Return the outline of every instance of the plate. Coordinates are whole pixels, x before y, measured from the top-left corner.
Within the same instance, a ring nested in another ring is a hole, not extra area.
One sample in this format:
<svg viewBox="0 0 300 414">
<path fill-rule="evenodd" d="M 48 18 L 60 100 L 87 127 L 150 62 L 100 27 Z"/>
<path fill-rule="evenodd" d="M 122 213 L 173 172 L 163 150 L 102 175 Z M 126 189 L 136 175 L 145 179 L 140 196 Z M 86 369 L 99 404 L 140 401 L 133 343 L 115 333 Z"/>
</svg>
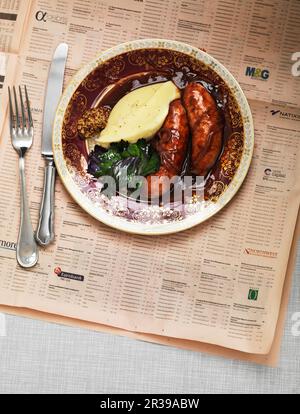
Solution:
<svg viewBox="0 0 300 414">
<path fill-rule="evenodd" d="M 62 182 L 72 197 L 85 211 L 98 220 L 114 228 L 135 234 L 153 235 L 175 233 L 192 227 L 208 219 L 218 212 L 233 198 L 245 178 L 250 165 L 254 144 L 254 130 L 251 112 L 247 100 L 238 83 L 228 70 L 209 54 L 187 44 L 175 41 L 159 39 L 144 39 L 121 44 L 101 53 L 77 72 L 65 89 L 57 109 L 53 129 L 53 150 L 55 163 Z M 223 147 L 221 154 L 205 182 L 204 197 L 192 196 L 179 208 L 173 205 L 151 205 L 133 202 L 121 196 L 105 197 L 97 181 L 86 172 L 89 147 L 78 135 L 77 122 L 85 110 L 97 106 L 102 96 L 116 84 L 122 82 L 125 78 L 140 79 L 142 74 L 150 72 L 171 79 L 180 86 L 184 79 L 198 80 L 215 94 L 215 99 L 221 101 L 226 122 Z"/>
</svg>

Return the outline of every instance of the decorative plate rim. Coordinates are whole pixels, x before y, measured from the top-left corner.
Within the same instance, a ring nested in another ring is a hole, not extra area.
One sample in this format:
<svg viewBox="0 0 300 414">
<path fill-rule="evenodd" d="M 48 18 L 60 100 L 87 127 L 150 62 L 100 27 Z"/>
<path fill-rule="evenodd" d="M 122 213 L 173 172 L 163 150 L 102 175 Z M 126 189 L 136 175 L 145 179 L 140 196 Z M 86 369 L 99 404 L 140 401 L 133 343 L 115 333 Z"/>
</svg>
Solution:
<svg viewBox="0 0 300 414">
<path fill-rule="evenodd" d="M 161 235 L 174 233 L 186 230 L 207 220 L 222 209 L 235 195 L 245 179 L 250 166 L 254 147 L 254 129 L 251 111 L 246 97 L 239 84 L 232 74 L 217 60 L 205 52 L 195 47 L 179 41 L 162 39 L 141 39 L 120 44 L 96 55 L 94 59 L 89 62 L 76 72 L 67 85 L 57 107 L 53 128 L 52 142 L 55 165 L 61 180 L 71 196 L 85 211 L 98 220 L 110 227 L 130 233 L 145 235 Z M 209 66 L 222 78 L 233 93 L 239 107 L 242 116 L 244 129 L 244 146 L 240 164 L 232 180 L 225 191 L 216 202 L 209 202 L 205 210 L 186 217 L 182 220 L 168 223 L 151 224 L 129 221 L 121 217 L 115 216 L 95 206 L 89 198 L 84 195 L 74 181 L 67 167 L 63 154 L 61 142 L 61 134 L 65 112 L 72 96 L 85 77 L 99 65 L 116 56 L 129 51 L 150 48 L 156 48 L 173 50 L 184 53 L 197 59 Z"/>
</svg>

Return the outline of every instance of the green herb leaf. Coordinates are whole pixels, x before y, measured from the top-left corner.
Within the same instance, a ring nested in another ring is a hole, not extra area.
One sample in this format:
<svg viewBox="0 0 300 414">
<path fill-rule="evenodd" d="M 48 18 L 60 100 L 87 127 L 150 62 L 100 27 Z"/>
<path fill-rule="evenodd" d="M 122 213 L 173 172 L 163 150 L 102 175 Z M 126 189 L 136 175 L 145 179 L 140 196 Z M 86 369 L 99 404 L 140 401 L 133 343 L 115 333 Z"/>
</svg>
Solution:
<svg viewBox="0 0 300 414">
<path fill-rule="evenodd" d="M 142 167 L 141 165 L 140 175 L 146 176 L 153 173 L 157 172 L 160 166 L 160 159 L 159 155 L 155 152 L 154 151 L 148 160 L 147 158 L 147 161 L 143 163 Z"/>
<path fill-rule="evenodd" d="M 145 176 L 157 172 L 160 166 L 160 158 L 149 142 L 144 139 L 140 139 L 137 143 L 130 143 L 123 141 L 116 143 L 112 143 L 109 149 L 107 150 L 100 148 L 90 156 L 88 171 L 89 171 L 97 178 L 108 174 L 116 179 L 118 189 L 125 188 L 129 194 L 140 186 L 142 182 L 138 182 L 133 178 L 136 176 Z"/>
<path fill-rule="evenodd" d="M 97 177 L 99 177 L 103 175 L 111 175 L 112 173 L 112 168 L 115 163 L 120 160 L 121 160 L 121 156 L 117 151 L 116 149 L 109 149 L 100 156 L 98 158 L 98 170 L 93 174 Z"/>
</svg>

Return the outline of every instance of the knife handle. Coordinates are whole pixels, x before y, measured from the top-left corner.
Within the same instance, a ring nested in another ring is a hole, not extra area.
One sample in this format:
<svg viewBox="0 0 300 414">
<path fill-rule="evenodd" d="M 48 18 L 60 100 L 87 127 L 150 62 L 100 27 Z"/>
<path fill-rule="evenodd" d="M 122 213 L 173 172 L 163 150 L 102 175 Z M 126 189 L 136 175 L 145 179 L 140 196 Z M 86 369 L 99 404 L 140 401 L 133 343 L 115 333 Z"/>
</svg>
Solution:
<svg viewBox="0 0 300 414">
<path fill-rule="evenodd" d="M 54 193 L 55 177 L 56 171 L 54 162 L 52 158 L 46 159 L 47 164 L 45 168 L 44 184 L 42 201 L 40 211 L 40 216 L 37 230 L 36 235 L 36 240 L 40 245 L 45 246 L 49 244 L 53 241 L 54 237 Z"/>
</svg>

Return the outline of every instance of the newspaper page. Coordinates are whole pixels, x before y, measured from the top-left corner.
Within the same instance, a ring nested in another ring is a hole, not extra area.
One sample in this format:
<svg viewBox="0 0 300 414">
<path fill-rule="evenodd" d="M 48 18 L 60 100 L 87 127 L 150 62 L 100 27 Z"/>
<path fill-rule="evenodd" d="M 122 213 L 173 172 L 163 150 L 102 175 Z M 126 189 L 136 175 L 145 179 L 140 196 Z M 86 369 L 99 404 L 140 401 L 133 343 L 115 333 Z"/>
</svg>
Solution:
<svg viewBox="0 0 300 414">
<path fill-rule="evenodd" d="M 153 237 L 130 235 L 111 229 L 88 216 L 69 196 L 60 181 L 56 180 L 55 213 L 55 243 L 40 251 L 39 265 L 29 271 L 20 268 L 15 261 L 15 247 L 19 218 L 19 185 L 17 179 L 17 157 L 11 146 L 7 122 L 4 126 L 0 144 L 0 187 L 1 197 L 0 220 L 0 302 L 5 305 L 20 306 L 121 328 L 132 331 L 201 341 L 247 352 L 262 354 L 268 353 L 274 337 L 287 263 L 300 201 L 299 172 L 300 139 L 300 78 L 292 74 L 292 55 L 297 50 L 300 34 L 300 4 L 296 1 L 241 1 L 228 1 L 226 7 L 222 1 L 125 1 L 88 1 L 38 0 L 31 5 L 24 41 L 21 45 L 16 73 L 17 82 L 28 85 L 34 114 L 35 140 L 26 160 L 27 174 L 32 220 L 36 227 L 43 184 L 44 165 L 40 153 L 43 104 L 49 65 L 53 51 L 59 42 L 66 41 L 70 47 L 65 82 L 82 65 L 100 51 L 119 43 L 136 38 L 157 37 L 181 40 L 205 49 L 223 63 L 237 77 L 248 97 L 255 124 L 255 150 L 249 173 L 242 187 L 229 205 L 207 222 L 187 231 L 169 236 Z M 58 266 L 66 272 L 82 276 L 79 280 L 59 278 L 53 270 Z"/>
<path fill-rule="evenodd" d="M 4 84 L 11 84 L 14 78 L 17 61 L 17 54 L 19 53 L 21 41 L 30 12 L 31 0 L 22 1 L 20 0 L 0 0 L 0 136 L 3 134 L 1 134 L 7 107 L 7 92 L 6 88 L 3 88 Z"/>
<path fill-rule="evenodd" d="M 0 51 L 5 52 L 18 53 L 20 49 L 21 40 L 26 29 L 27 18 L 29 17 L 31 2 L 31 0 L 0 0 Z"/>
<path fill-rule="evenodd" d="M 2 129 L 4 125 L 4 120 L 6 115 L 8 95 L 7 88 L 3 85 L 11 84 L 13 83 L 15 74 L 15 69 L 17 64 L 18 58 L 17 60 L 17 55 L 9 53 L 0 52 L 0 138 L 2 135 Z"/>
</svg>

